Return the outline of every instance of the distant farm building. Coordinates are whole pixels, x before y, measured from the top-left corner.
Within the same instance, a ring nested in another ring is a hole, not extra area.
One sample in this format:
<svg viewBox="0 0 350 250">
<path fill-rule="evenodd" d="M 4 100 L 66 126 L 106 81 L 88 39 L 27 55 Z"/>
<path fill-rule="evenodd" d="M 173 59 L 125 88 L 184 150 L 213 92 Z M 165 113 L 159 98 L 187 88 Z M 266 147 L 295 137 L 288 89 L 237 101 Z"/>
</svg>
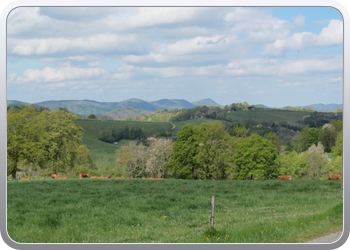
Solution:
<svg viewBox="0 0 350 250">
<path fill-rule="evenodd" d="M 250 106 L 249 105 L 248 110 L 255 110 L 255 107 L 254 106 Z"/>
</svg>

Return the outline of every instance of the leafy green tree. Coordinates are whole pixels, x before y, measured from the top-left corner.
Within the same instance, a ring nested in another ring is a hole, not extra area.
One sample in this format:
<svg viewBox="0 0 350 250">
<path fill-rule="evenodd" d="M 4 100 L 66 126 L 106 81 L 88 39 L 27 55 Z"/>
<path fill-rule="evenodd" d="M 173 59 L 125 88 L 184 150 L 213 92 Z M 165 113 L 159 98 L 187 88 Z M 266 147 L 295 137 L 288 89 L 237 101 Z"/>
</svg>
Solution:
<svg viewBox="0 0 350 250">
<path fill-rule="evenodd" d="M 96 118 L 95 114 L 91 114 L 86 118 L 91 119 L 96 119 Z"/>
<path fill-rule="evenodd" d="M 320 144 L 320 141 L 317 145 L 313 145 L 306 151 L 301 155 L 301 158 L 308 163 L 309 167 L 308 166 L 307 174 L 308 178 L 313 179 L 319 179 L 323 177 L 326 173 L 326 171 L 329 167 L 329 160 L 327 156 L 324 152 L 324 148 L 321 142 Z"/>
<path fill-rule="evenodd" d="M 279 152 L 281 149 L 283 144 L 284 144 L 283 140 L 281 140 L 274 132 L 271 132 L 267 133 L 263 136 L 264 138 L 269 140 L 275 145 Z"/>
<path fill-rule="evenodd" d="M 92 166 L 93 162 L 91 158 L 91 153 L 87 147 L 83 145 L 79 145 L 79 147 L 77 149 L 75 163 L 78 165 Z"/>
<path fill-rule="evenodd" d="M 196 172 L 197 178 L 204 179 L 224 179 L 231 172 L 233 165 L 230 158 L 233 153 L 233 142 L 228 132 L 224 130 L 222 122 L 217 121 L 209 123 L 204 123 L 197 127 L 195 127 L 195 136 L 199 146 L 198 153 L 195 157 L 196 165 L 197 165 Z"/>
<path fill-rule="evenodd" d="M 7 156 L 8 162 L 7 169 L 7 173 L 12 175 L 12 179 L 15 180 L 17 171 L 21 171 L 18 164 L 22 161 L 24 162 L 31 163 L 43 162 L 45 157 L 45 151 L 43 145 L 49 138 L 49 136 L 45 129 L 45 121 L 41 119 L 38 119 L 38 114 L 33 106 L 24 106 L 24 105 L 17 108 L 9 109 L 7 115 Z"/>
<path fill-rule="evenodd" d="M 342 120 L 338 120 L 334 122 L 332 122 L 332 126 L 334 127 L 336 132 L 341 132 L 343 129 L 343 122 Z"/>
<path fill-rule="evenodd" d="M 222 179 L 227 177 L 232 169 L 232 163 L 230 157 L 233 152 L 233 140 L 228 133 L 224 130 L 222 122 L 217 121 L 209 123 L 203 123 L 199 126 L 194 127 L 190 124 L 186 124 L 178 133 L 176 142 L 174 143 L 172 152 L 168 163 L 165 168 L 168 174 L 180 178 L 184 178 L 191 179 L 195 178 L 206 179 Z"/>
<path fill-rule="evenodd" d="M 77 123 L 77 116 L 71 113 L 68 113 L 63 110 L 59 109 L 51 112 L 47 111 L 41 112 L 38 116 L 45 125 L 44 131 L 50 135 L 49 139 L 43 143 L 43 145 L 45 152 L 45 163 L 43 167 L 47 167 L 52 169 L 53 173 L 61 172 L 65 172 L 74 167 L 76 157 L 80 142 L 82 142 L 83 130 Z"/>
<path fill-rule="evenodd" d="M 278 163 L 278 151 L 275 145 L 269 140 L 262 138 L 260 135 L 254 134 L 250 137 L 245 139 L 238 143 L 233 156 L 234 167 L 234 171 L 237 179 L 269 179 L 277 177 Z"/>
<path fill-rule="evenodd" d="M 340 132 L 337 137 L 336 145 L 332 147 L 332 152 L 337 156 L 342 156 L 343 150 L 343 132 Z"/>
<path fill-rule="evenodd" d="M 240 137 L 244 138 L 249 136 L 250 134 L 250 129 L 245 128 L 247 127 L 241 126 L 243 127 L 239 126 L 235 126 L 231 128 L 231 134 L 236 137 Z"/>
<path fill-rule="evenodd" d="M 301 178 L 307 174 L 307 170 L 309 166 L 307 162 L 299 156 L 299 154 L 295 151 L 293 151 L 286 154 L 282 154 L 280 157 L 281 161 L 280 159 L 279 175 L 292 175 L 293 179 L 296 179 Z"/>
<path fill-rule="evenodd" d="M 320 130 L 319 136 L 319 140 L 322 144 L 324 147 L 325 152 L 331 152 L 332 147 L 335 146 L 337 137 L 337 134 L 334 127 L 332 126 L 330 127 L 326 127 Z"/>
<path fill-rule="evenodd" d="M 311 145 L 316 144 L 319 142 L 319 137 L 320 129 L 318 128 L 304 128 L 301 132 L 301 133 L 294 136 L 292 140 L 293 148 L 299 153 L 306 151 Z"/>
<path fill-rule="evenodd" d="M 169 162 L 166 164 L 165 169 L 168 175 L 186 179 L 194 179 L 198 165 L 196 162 L 194 157 L 198 154 L 199 148 L 199 143 L 194 136 L 195 132 L 194 131 L 194 127 L 190 124 L 185 124 L 182 128 L 177 134 L 177 139 L 173 145 L 173 150 L 172 150 Z"/>
<path fill-rule="evenodd" d="M 33 106 L 29 106 L 23 109 L 8 112 L 7 140 L 8 173 L 11 173 L 13 179 L 16 179 L 16 172 L 19 171 L 18 164 L 20 161 L 39 165 L 40 167 L 50 169 L 54 173 L 70 170 L 74 166 L 78 148 L 82 138 L 82 128 L 76 124 L 77 116 L 59 109 L 54 111 L 45 110 L 38 112 Z"/>
<path fill-rule="evenodd" d="M 330 171 L 329 169 L 328 174 L 334 175 L 337 174 L 342 175 L 343 173 L 343 157 L 341 156 L 336 156 L 336 157 L 332 162 L 330 167 Z"/>
</svg>

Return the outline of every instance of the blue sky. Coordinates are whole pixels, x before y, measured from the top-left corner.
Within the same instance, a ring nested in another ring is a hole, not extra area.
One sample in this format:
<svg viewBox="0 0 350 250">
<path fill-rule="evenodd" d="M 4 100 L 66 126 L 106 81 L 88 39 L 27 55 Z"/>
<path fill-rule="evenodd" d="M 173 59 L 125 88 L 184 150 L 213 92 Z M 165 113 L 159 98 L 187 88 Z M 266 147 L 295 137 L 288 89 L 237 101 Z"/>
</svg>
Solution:
<svg viewBox="0 0 350 250">
<path fill-rule="evenodd" d="M 300 106 L 317 103 L 342 103 L 343 69 L 343 18 L 337 9 L 326 7 L 274 7 L 238 8 L 218 7 L 214 8 L 202 7 L 115 8 L 51 7 L 44 8 L 22 7 L 14 10 L 9 14 L 7 25 L 7 99 L 33 103 L 48 100 L 78 100 L 89 99 L 98 101 L 113 102 L 134 98 L 152 101 L 164 98 L 194 101 L 206 98 L 211 98 L 222 105 L 246 101 L 251 104 L 264 104 L 271 107 Z"/>
</svg>

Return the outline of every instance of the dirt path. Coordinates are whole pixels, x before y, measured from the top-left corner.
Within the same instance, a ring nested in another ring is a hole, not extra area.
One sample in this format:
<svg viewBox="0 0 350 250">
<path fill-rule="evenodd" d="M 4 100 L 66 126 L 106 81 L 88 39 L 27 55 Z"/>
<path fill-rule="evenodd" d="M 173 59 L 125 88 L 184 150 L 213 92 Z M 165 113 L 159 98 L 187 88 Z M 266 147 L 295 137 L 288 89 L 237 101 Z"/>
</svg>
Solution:
<svg viewBox="0 0 350 250">
<path fill-rule="evenodd" d="M 342 233 L 342 231 L 338 232 L 328 235 L 321 237 L 310 241 L 304 242 L 307 243 L 331 243 L 335 242 L 341 237 Z"/>
</svg>

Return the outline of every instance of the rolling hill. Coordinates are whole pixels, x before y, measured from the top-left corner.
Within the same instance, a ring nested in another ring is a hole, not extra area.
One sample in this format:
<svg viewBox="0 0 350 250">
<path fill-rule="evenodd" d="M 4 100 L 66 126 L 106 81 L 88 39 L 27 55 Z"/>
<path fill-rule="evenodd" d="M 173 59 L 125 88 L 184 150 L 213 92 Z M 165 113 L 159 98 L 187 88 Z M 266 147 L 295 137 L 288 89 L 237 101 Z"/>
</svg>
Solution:
<svg viewBox="0 0 350 250">
<path fill-rule="evenodd" d="M 152 112 L 158 110 L 181 108 L 191 108 L 195 107 L 195 105 L 183 99 L 163 99 L 156 101 L 149 102 L 139 99 L 134 98 L 126 100 L 119 102 L 100 102 L 92 100 L 50 100 L 41 102 L 33 103 L 34 105 L 39 106 L 43 106 L 48 107 L 52 110 L 55 110 L 61 107 L 66 107 L 70 112 L 81 115 L 86 117 L 91 114 L 99 115 L 103 115 L 114 110 L 121 109 L 128 107 L 133 107 L 140 110 Z M 27 103 L 19 101 L 12 100 L 8 100 L 6 105 L 15 105 L 22 104 L 29 105 L 32 103 Z M 125 118 L 123 114 L 122 116 Z"/>
<path fill-rule="evenodd" d="M 304 107 L 308 108 L 310 107 L 314 109 L 315 111 L 322 112 L 333 112 L 337 110 L 338 109 L 343 109 L 343 105 L 341 104 L 324 104 L 320 103 L 318 104 L 312 104 Z"/>
<path fill-rule="evenodd" d="M 217 106 L 222 107 L 224 106 L 217 103 L 211 99 L 209 98 L 205 98 L 207 99 L 203 99 L 198 101 L 192 102 L 193 105 L 198 106 L 204 106 L 204 105 L 208 107 L 213 106 Z"/>
</svg>

